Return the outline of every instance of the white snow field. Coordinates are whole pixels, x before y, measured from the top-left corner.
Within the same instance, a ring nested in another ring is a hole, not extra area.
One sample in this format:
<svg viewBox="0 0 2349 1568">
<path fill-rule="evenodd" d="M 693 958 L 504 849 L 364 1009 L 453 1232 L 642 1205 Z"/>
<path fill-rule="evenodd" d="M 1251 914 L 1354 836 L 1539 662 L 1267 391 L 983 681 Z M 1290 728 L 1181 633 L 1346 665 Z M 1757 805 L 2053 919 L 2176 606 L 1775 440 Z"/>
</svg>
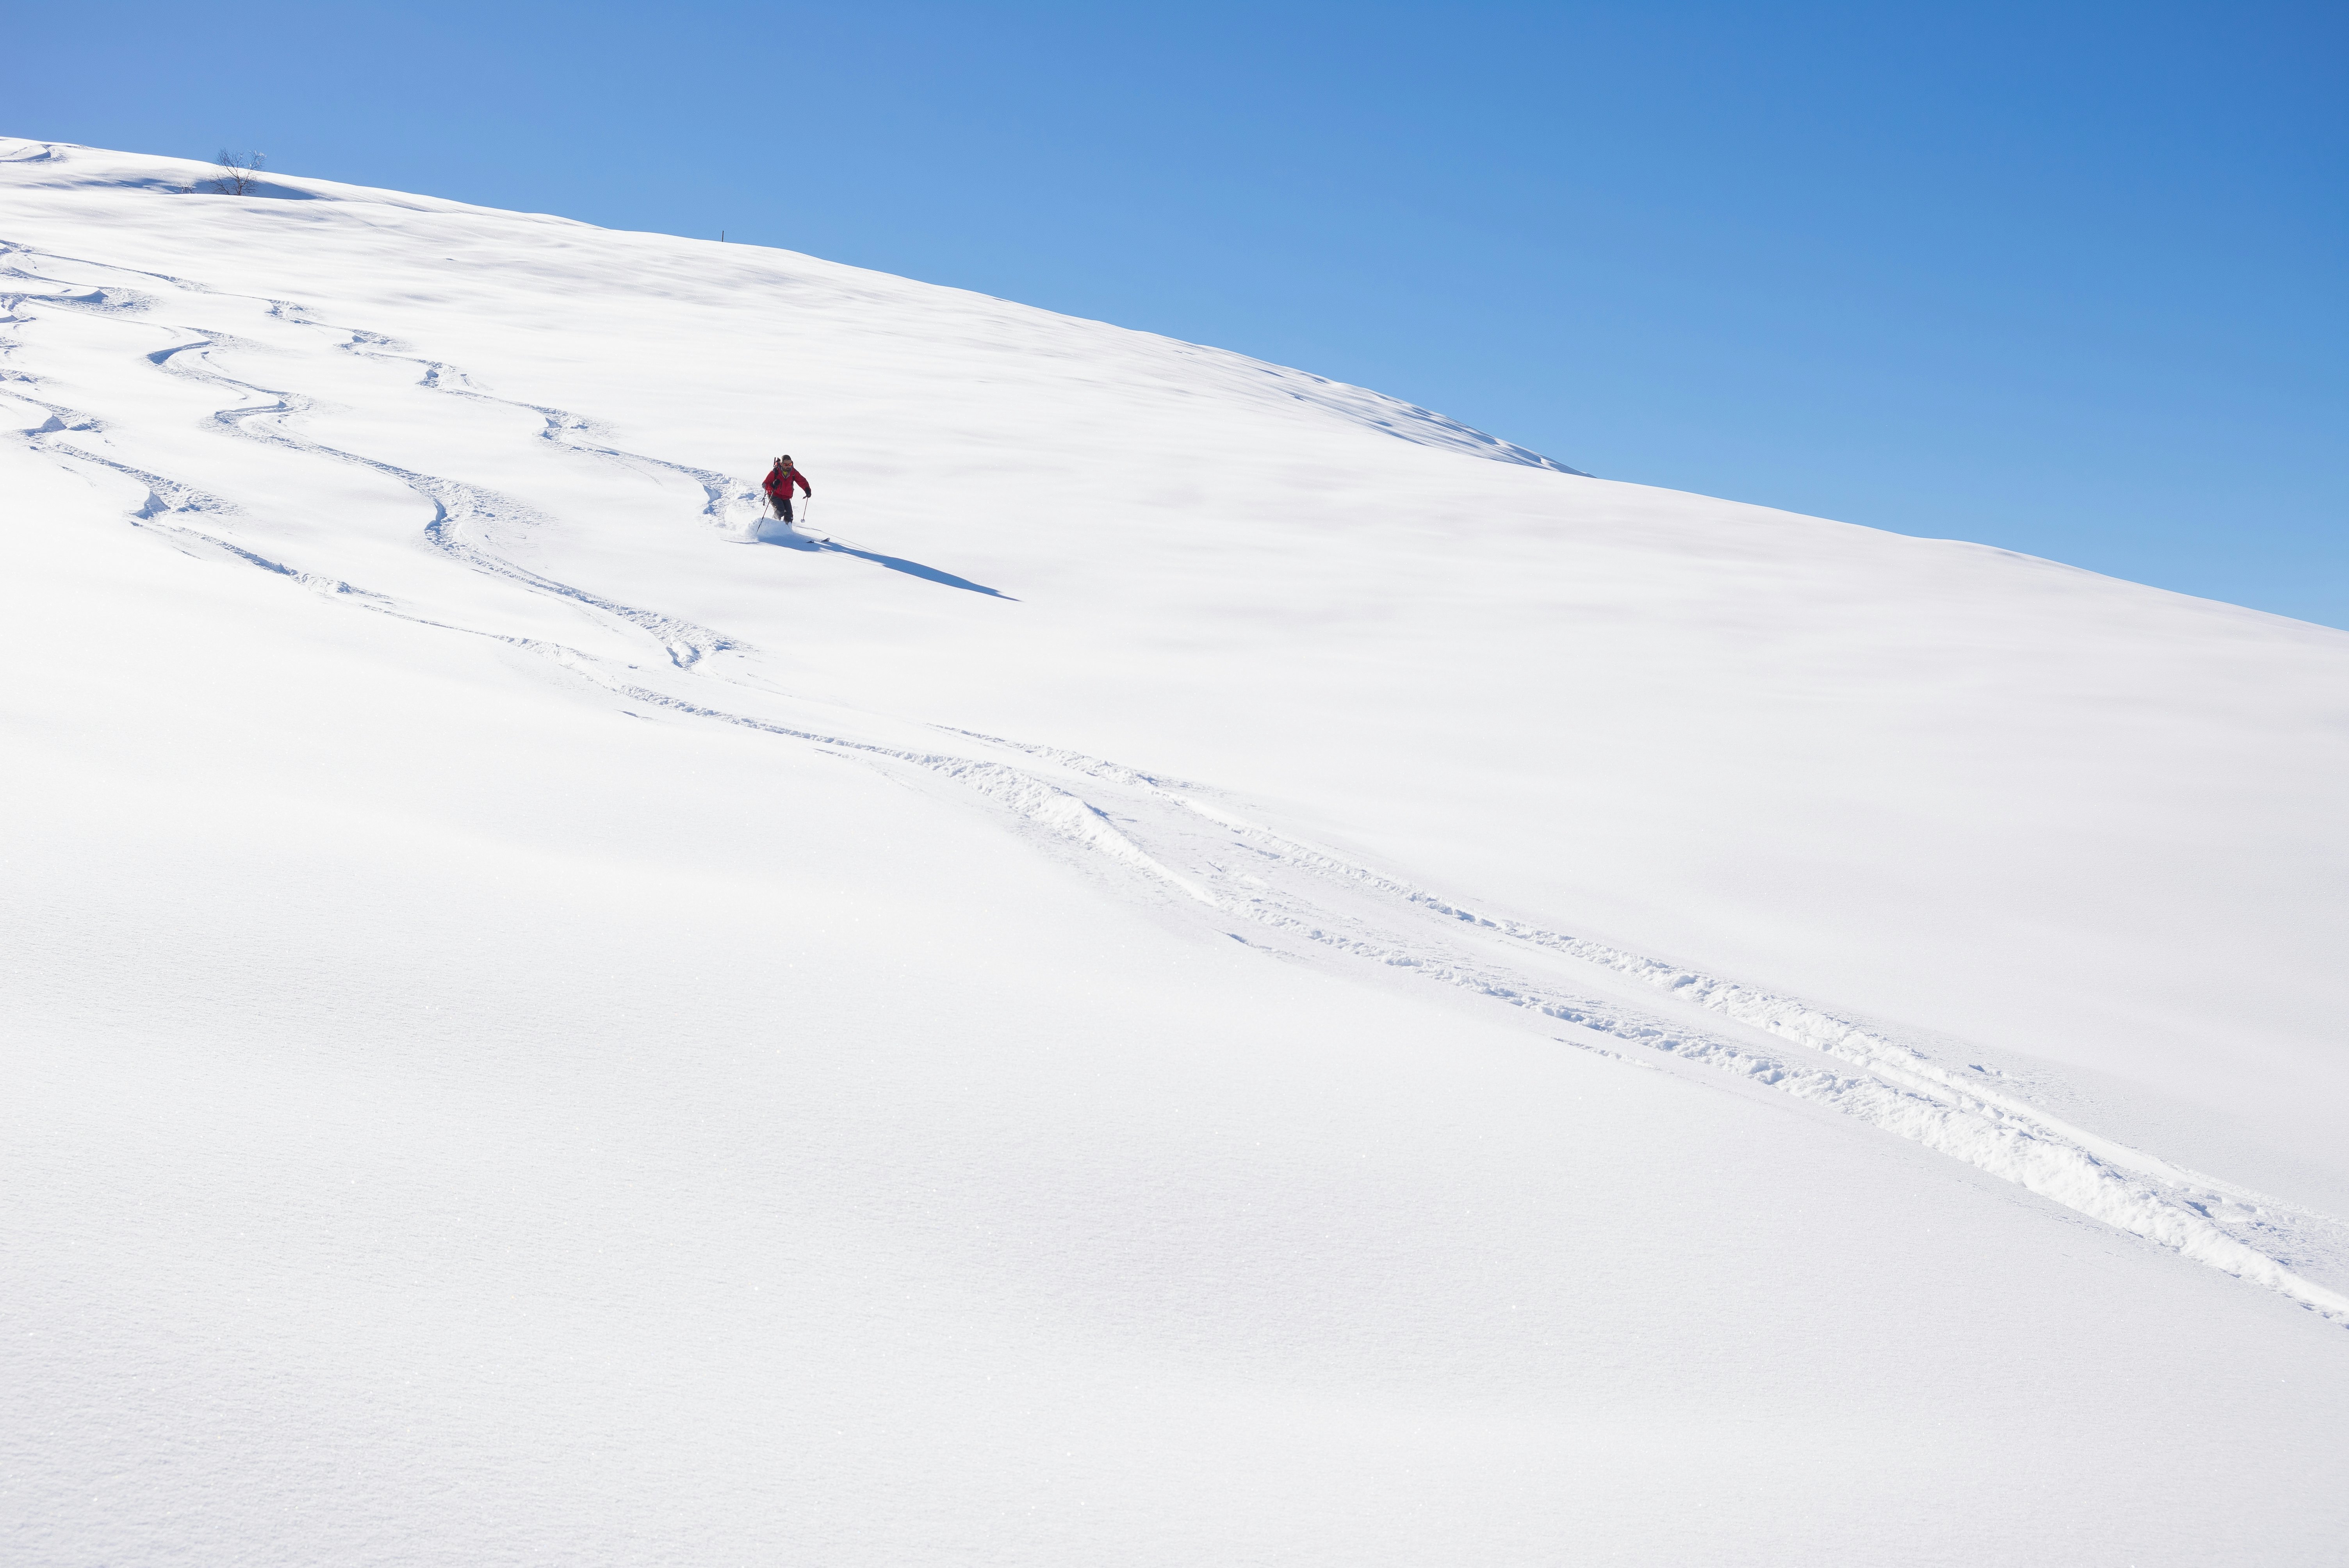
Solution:
<svg viewBox="0 0 2349 1568">
<path fill-rule="evenodd" d="M 2349 635 L 2021 557 L 1587 477 L 1419 408 L 1234 355 L 811 259 L 281 176 L 251 199 L 183 192 L 201 165 L 37 141 L 0 141 L 0 381 L 6 1093 L 0 1097 L 0 1557 L 25 1564 L 2318 1564 L 2349 1553 Z M 756 480 L 789 450 L 817 490 L 808 530 L 756 529 Z"/>
</svg>

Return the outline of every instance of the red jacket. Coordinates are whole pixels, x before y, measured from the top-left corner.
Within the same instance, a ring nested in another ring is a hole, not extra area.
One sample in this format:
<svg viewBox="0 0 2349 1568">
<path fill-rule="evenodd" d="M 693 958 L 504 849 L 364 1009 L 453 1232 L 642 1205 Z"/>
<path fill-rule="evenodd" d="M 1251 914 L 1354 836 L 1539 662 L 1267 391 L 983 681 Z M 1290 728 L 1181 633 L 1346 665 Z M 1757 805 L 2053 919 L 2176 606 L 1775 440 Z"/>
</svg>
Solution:
<svg viewBox="0 0 2349 1568">
<path fill-rule="evenodd" d="M 812 496 L 812 488 L 802 472 L 795 468 L 787 470 L 779 467 L 770 471 L 763 482 L 763 488 L 770 498 L 780 500 L 790 498 L 792 483 L 796 482 L 801 491 Z"/>
</svg>

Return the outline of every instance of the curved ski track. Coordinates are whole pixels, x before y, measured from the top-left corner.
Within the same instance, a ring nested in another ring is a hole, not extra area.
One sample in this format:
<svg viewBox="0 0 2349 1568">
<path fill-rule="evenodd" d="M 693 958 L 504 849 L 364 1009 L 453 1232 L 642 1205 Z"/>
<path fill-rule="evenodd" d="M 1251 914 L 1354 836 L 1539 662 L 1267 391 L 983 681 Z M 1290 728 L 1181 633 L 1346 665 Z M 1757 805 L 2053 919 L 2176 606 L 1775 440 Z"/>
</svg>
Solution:
<svg viewBox="0 0 2349 1568">
<path fill-rule="evenodd" d="M 285 564 L 227 538 L 239 511 L 233 503 L 70 440 L 107 432 L 101 418 L 33 397 L 37 377 L 0 365 L 0 387 L 49 417 L 18 438 L 59 462 L 97 464 L 144 485 L 149 496 L 129 521 L 377 612 L 527 649 L 622 697 L 688 717 L 731 724 L 957 783 L 987 799 L 1027 830 L 1161 890 L 1234 938 L 1291 958 L 1419 977 L 1578 1027 L 1562 1042 L 1620 1057 L 1592 1037 L 1733 1074 L 1902 1136 L 2349 1325 L 2349 1298 L 2295 1271 L 2349 1260 L 2349 1224 L 2177 1166 L 2060 1120 L 1972 1069 L 1939 1060 L 1921 1044 L 1809 1002 L 1475 907 L 1255 822 L 1206 789 L 1061 749 L 933 726 L 881 726 L 955 737 L 960 753 L 850 736 L 739 711 L 769 692 L 714 669 L 712 655 L 756 651 L 710 628 L 547 578 L 497 553 L 487 541 L 499 523 L 533 520 L 528 508 L 494 491 L 320 443 L 297 428 L 309 398 L 228 377 L 208 356 L 222 335 L 149 320 L 160 299 L 143 290 L 73 283 L 18 267 L 33 249 L 0 241 L 0 328 L 26 322 L 27 305 L 132 319 L 174 340 L 144 356 L 162 373 L 200 378 L 233 397 L 212 418 L 235 433 L 326 460 L 362 465 L 401 481 L 432 507 L 422 537 L 453 563 L 572 604 L 651 641 L 695 688 L 691 696 L 649 687 L 616 663 L 546 640 L 452 624 L 342 580 Z M 610 446 L 585 417 L 482 391 L 459 367 L 409 354 L 385 335 L 319 322 L 296 302 L 267 300 L 267 315 L 297 329 L 336 335 L 344 352 L 417 366 L 421 387 L 532 412 L 543 421 L 538 436 L 595 459 L 684 476 L 703 490 L 702 514 L 722 526 L 725 508 L 753 496 L 726 476 Z M 46 255 L 47 263 L 98 268 L 190 292 L 237 299 L 190 280 L 78 258 Z M 1254 929 L 1254 939 L 1226 929 L 1235 917 Z"/>
</svg>

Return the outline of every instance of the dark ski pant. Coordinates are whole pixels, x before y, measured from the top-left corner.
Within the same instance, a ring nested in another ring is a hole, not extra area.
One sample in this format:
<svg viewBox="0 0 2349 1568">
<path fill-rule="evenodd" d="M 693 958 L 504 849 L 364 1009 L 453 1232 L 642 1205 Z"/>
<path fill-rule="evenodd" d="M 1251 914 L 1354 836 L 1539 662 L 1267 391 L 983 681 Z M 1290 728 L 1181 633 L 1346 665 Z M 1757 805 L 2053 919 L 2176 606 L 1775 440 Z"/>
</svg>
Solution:
<svg viewBox="0 0 2349 1568">
<path fill-rule="evenodd" d="M 778 517 L 788 524 L 794 521 L 792 497 L 788 492 L 781 495 L 770 497 Z"/>
</svg>

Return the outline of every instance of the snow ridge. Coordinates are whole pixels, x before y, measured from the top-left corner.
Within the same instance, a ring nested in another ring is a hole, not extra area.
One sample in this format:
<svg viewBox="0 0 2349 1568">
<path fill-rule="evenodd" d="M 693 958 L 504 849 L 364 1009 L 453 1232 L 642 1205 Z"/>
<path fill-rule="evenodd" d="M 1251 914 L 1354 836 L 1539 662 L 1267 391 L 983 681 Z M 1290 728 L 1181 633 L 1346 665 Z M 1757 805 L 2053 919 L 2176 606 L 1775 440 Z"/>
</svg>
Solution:
<svg viewBox="0 0 2349 1568">
<path fill-rule="evenodd" d="M 1499 438 L 1447 416 L 1373 391 L 1290 368 L 1257 361 L 1247 361 L 1248 367 L 1271 380 L 1278 392 L 1296 401 L 1335 412 L 1352 421 L 1402 439 L 1457 451 L 1487 459 L 1537 468 L 1576 477 L 1592 477 L 1528 449 Z"/>
</svg>

